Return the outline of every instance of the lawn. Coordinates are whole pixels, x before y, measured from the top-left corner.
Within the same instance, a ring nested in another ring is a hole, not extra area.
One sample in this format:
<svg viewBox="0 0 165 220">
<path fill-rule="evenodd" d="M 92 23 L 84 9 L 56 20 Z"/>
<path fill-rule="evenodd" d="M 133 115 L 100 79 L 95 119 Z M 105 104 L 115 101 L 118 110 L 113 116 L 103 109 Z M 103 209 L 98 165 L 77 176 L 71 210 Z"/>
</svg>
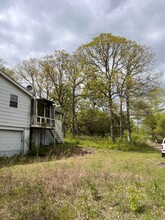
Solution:
<svg viewBox="0 0 165 220">
<path fill-rule="evenodd" d="M 161 153 L 157 151 L 147 148 L 140 152 L 134 150 L 133 152 L 106 148 L 100 149 L 88 147 L 84 148 L 76 147 L 71 144 L 66 153 L 57 156 L 51 153 L 46 156 L 36 156 L 20 157 L 0 160 L 0 215 L 2 220 L 19 219 L 35 220 L 37 219 L 64 220 L 77 219 L 81 220 L 92 219 L 108 220 L 125 219 L 141 219 L 152 220 L 165 219 L 165 158 L 161 158 Z"/>
</svg>

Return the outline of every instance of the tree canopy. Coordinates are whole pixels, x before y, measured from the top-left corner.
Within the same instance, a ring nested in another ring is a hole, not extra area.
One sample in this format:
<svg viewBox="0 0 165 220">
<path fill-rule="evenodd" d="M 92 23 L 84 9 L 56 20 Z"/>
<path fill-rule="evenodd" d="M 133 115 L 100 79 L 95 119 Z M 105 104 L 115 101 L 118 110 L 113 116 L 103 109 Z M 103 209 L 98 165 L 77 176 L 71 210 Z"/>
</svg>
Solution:
<svg viewBox="0 0 165 220">
<path fill-rule="evenodd" d="M 141 45 L 134 41 L 131 41 L 123 37 L 115 36 L 110 33 L 103 33 L 92 39 L 89 43 L 82 45 L 72 54 L 62 50 L 56 50 L 53 54 L 45 56 L 39 59 L 33 58 L 23 61 L 15 67 L 13 77 L 17 77 L 22 84 L 31 84 L 35 96 L 51 99 L 65 110 L 65 124 L 67 129 L 71 131 L 73 136 L 77 134 L 84 133 L 94 135 L 110 135 L 113 142 L 117 136 L 122 140 L 126 132 L 129 143 L 131 140 L 131 136 L 133 125 L 137 121 L 143 123 L 146 129 L 150 129 L 151 133 L 156 132 L 160 134 L 164 134 L 163 128 L 164 112 L 164 103 L 160 97 L 164 92 L 159 83 L 159 73 L 155 73 L 152 68 L 154 63 L 154 55 L 151 48 Z"/>
</svg>

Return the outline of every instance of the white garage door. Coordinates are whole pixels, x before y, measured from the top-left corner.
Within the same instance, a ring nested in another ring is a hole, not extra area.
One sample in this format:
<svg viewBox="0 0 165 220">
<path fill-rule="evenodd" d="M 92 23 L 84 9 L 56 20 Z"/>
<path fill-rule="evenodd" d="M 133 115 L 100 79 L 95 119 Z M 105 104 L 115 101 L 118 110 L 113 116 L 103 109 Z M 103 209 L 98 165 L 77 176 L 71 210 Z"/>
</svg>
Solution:
<svg viewBox="0 0 165 220">
<path fill-rule="evenodd" d="M 14 131 L 0 130 L 0 156 L 11 156 L 16 154 L 20 154 L 22 149 L 22 140 L 21 142 L 22 136 L 22 132 L 20 131 Z"/>
</svg>

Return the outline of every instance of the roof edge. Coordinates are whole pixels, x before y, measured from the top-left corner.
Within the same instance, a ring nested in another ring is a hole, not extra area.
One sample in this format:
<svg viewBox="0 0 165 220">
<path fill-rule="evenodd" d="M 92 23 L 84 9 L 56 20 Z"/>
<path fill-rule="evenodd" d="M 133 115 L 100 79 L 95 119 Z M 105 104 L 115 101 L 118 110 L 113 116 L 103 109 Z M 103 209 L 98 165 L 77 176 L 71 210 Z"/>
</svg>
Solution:
<svg viewBox="0 0 165 220">
<path fill-rule="evenodd" d="M 5 73 L 0 69 L 0 75 L 1 75 L 16 86 L 24 92 L 31 97 L 32 97 L 32 94 L 30 93 L 21 85 L 12 78 Z"/>
</svg>

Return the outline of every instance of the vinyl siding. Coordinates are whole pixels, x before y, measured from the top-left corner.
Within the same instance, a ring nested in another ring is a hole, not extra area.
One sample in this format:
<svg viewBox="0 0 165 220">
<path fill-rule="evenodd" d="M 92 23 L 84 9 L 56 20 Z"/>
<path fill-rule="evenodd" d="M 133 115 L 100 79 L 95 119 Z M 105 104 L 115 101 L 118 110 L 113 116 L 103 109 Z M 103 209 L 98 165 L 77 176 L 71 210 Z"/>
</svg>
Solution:
<svg viewBox="0 0 165 220">
<path fill-rule="evenodd" d="M 5 78 L 4 77 L 0 75 L 0 126 L 18 127 L 29 128 L 30 126 L 30 113 L 31 97 L 29 96 L 19 88 L 13 84 Z M 17 95 L 18 97 L 18 104 L 17 108 L 11 107 L 10 106 L 10 95 L 12 94 Z"/>
</svg>

